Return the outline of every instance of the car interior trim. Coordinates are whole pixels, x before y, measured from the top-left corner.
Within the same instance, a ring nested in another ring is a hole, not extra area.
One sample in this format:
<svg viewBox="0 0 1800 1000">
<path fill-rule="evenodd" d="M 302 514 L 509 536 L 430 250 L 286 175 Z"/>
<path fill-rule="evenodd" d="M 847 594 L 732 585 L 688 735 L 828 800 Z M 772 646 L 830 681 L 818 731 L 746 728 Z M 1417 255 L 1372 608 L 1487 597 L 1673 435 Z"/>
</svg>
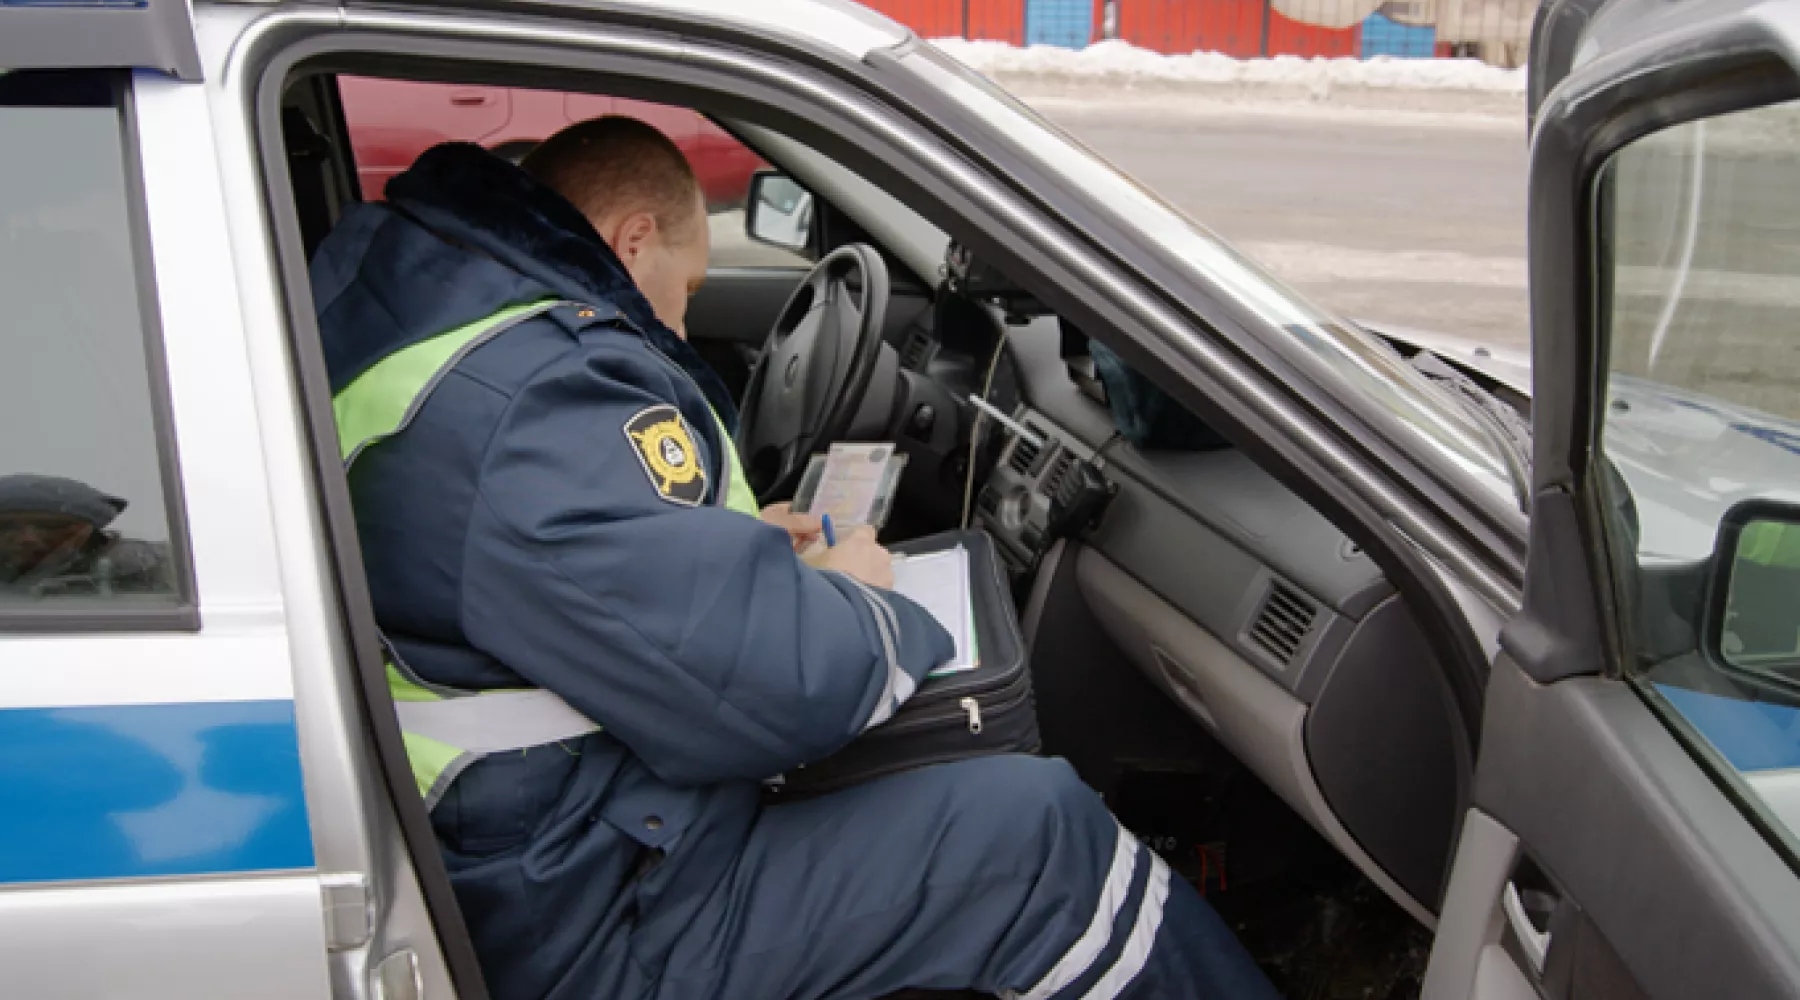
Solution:
<svg viewBox="0 0 1800 1000">
<path fill-rule="evenodd" d="M 1256 552 L 1276 570 L 1296 580 L 1312 595 L 1341 613 L 1357 619 L 1394 591 L 1392 586 L 1342 531 L 1238 449 L 1222 449 L 1210 452 L 1142 451 L 1122 439 L 1109 446 L 1105 459 L 1107 476 L 1124 477 L 1240 549 Z M 1036 331 L 1015 330 L 1008 338 L 1033 408 L 1023 419 L 1040 427 L 1082 457 L 1092 459 L 1097 448 L 1115 433 L 1106 412 L 1071 382 L 1066 362 L 1051 348 L 1058 342 L 1053 335 L 1025 335 Z M 1321 550 L 1340 554 L 1338 559 L 1322 561 L 1312 556 Z"/>
<path fill-rule="evenodd" d="M 1470 809 L 1464 819 L 1438 926 L 1439 933 L 1421 986 L 1420 1000 L 1487 1000 L 1487 994 L 1476 989 L 1489 953 L 1499 948 L 1501 931 L 1500 901 L 1518 855 L 1519 839 L 1496 820 L 1479 809 Z"/>
<path fill-rule="evenodd" d="M 1726 795 L 1631 686 L 1583 676 L 1541 686 L 1504 656 L 1497 662 L 1488 705 L 1489 731 L 1474 789 L 1474 804 L 1504 824 L 1532 849 L 1535 861 L 1606 933 L 1627 965 L 1660 996 L 1783 996 L 1800 975 L 1800 943 L 1777 929 L 1800 927 L 1800 897 L 1792 893 L 1793 869 Z M 1653 879 L 1619 877 L 1621 872 L 1656 872 Z M 1643 776 L 1640 780 L 1618 781 L 1619 774 Z M 1694 914 L 1716 915 L 1717 920 L 1694 920 Z"/>
<path fill-rule="evenodd" d="M 1417 898 L 1436 901 L 1444 890 L 1458 819 L 1467 807 L 1475 753 L 1456 725 L 1448 690 L 1404 602 L 1392 596 L 1357 622 L 1334 660 L 1315 672 L 1329 671 L 1329 679 L 1310 701 L 1304 732 L 1314 780 L 1337 818 L 1404 888 Z"/>
<path fill-rule="evenodd" d="M 1053 543 L 1041 559 L 1021 616 L 1021 630 L 1029 646 L 1035 642 L 1051 588 L 1058 577 L 1062 561 L 1076 546 L 1064 538 Z"/>
<path fill-rule="evenodd" d="M 1366 597 L 1333 605 L 1304 592 L 1320 593 L 1317 571 L 1286 578 L 1267 563 L 1274 551 L 1303 548 L 1355 559 L 1351 543 L 1314 512 L 1288 497 L 1269 496 L 1274 481 L 1247 465 L 1242 474 L 1266 481 L 1240 494 L 1227 479 L 1207 478 L 1203 488 L 1215 509 L 1204 515 L 1178 508 L 1109 461 L 1104 471 L 1119 489 L 1100 526 L 1086 536 L 1087 551 L 1098 552 L 1307 706 L 1304 734 L 1314 783 L 1341 824 L 1413 899 L 1436 900 L 1442 892 L 1448 859 L 1472 779 L 1473 746 L 1460 726 L 1439 666 L 1407 608 L 1372 567 L 1356 573 Z M 1020 469 L 1020 439 L 1014 437 L 983 493 L 982 523 L 1014 561 L 1028 565 L 1032 546 L 1020 536 L 1033 530 L 1026 512 L 1043 506 L 1044 482 L 1064 466 L 1065 451 L 1085 460 L 1093 454 L 1041 414 L 1025 408 L 1020 419 L 1045 443 L 1030 450 L 1029 470 Z M 1235 452 L 1223 450 L 1175 458 L 1243 461 Z M 1185 690 L 1172 676 L 1152 676 L 1166 692 Z"/>
<path fill-rule="evenodd" d="M 1206 630 L 1197 625 L 1094 549 L 1083 547 L 1076 554 L 1076 576 L 1084 599 L 1122 651 L 1161 689 L 1185 709 L 1387 895 L 1424 926 L 1435 929 L 1437 918 L 1387 873 L 1339 822 L 1318 788 L 1307 754 L 1304 734 L 1307 706 Z"/>
</svg>

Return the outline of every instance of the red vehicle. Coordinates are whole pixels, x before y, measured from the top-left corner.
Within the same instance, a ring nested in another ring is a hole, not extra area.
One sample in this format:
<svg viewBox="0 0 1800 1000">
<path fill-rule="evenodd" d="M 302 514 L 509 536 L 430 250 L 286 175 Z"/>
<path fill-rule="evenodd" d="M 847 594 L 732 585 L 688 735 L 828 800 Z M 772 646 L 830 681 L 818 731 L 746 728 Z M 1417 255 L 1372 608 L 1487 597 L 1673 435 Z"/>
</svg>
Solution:
<svg viewBox="0 0 1800 1000">
<path fill-rule="evenodd" d="M 380 199 L 388 181 L 411 165 L 420 153 L 438 143 L 455 140 L 476 142 L 517 162 L 535 145 L 567 124 L 603 115 L 620 113 L 646 121 L 666 133 L 689 158 L 711 210 L 741 206 L 753 172 L 767 165 L 739 141 L 695 111 L 609 96 L 490 86 L 446 84 L 341 76 L 338 82 L 364 198 Z"/>
</svg>

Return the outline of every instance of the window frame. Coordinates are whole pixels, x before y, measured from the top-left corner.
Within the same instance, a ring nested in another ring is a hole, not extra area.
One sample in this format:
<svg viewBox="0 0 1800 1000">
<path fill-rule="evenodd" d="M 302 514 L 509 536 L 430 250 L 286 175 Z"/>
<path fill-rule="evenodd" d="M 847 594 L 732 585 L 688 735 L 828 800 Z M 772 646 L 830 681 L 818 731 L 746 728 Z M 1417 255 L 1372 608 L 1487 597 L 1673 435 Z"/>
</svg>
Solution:
<svg viewBox="0 0 1800 1000">
<path fill-rule="evenodd" d="M 175 433 L 153 250 L 141 164 L 137 118 L 131 74 L 123 69 L 48 70 L 105 77 L 109 90 L 109 106 L 118 118 L 128 247 L 132 260 L 152 432 L 169 536 L 168 547 L 174 588 L 167 606 L 115 602 L 104 599 L 73 601 L 61 606 L 0 604 L 0 635 L 145 632 L 198 632 L 201 626 L 178 443 Z M 24 107 L 94 107 L 85 103 L 56 104 L 47 102 Z"/>
<path fill-rule="evenodd" d="M 1800 874 L 1800 832 L 1783 821 L 1748 779 L 1685 713 L 1660 691 L 1641 655 L 1639 591 L 1645 574 L 1638 560 L 1637 539 L 1622 538 L 1617 524 L 1605 515 L 1630 496 L 1628 483 L 1598 474 L 1599 463 L 1606 460 L 1605 436 L 1610 408 L 1606 403 L 1613 374 L 1613 297 L 1615 292 L 1616 158 L 1650 137 L 1701 121 L 1800 99 L 1791 82 L 1764 83 L 1756 99 L 1742 105 L 1711 106 L 1706 93 L 1681 112 L 1634 129 L 1595 170 L 1586 208 L 1592 243 L 1585 260 L 1592 291 L 1590 320 L 1595 332 L 1589 356 L 1588 389 L 1593 404 L 1587 408 L 1580 491 L 1588 497 L 1585 513 L 1598 544 L 1586 545 L 1604 614 L 1599 636 L 1605 653 L 1601 674 L 1624 682 L 1766 844 L 1793 871 Z M 1741 684 L 1745 682 L 1734 668 L 1723 668 L 1705 654 L 1707 632 L 1715 627 L 1712 588 L 1716 552 L 1695 570 L 1700 573 L 1694 655 L 1706 666 Z"/>
</svg>

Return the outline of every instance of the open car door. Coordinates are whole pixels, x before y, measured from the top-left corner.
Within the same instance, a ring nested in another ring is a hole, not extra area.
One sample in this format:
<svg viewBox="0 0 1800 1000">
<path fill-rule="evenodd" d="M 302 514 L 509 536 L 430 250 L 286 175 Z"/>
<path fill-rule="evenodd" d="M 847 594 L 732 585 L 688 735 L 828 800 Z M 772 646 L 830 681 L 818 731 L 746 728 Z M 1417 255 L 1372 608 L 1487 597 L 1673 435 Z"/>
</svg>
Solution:
<svg viewBox="0 0 1800 1000">
<path fill-rule="evenodd" d="M 1423 994 L 1427 998 L 1800 997 L 1800 615 L 1800 461 L 1800 115 L 1800 3 L 1612 1 L 1582 27 L 1570 72 L 1539 107 L 1530 176 L 1535 455 L 1530 555 L 1523 610 L 1503 629 L 1487 692 L 1471 808 L 1465 816 Z"/>
</svg>

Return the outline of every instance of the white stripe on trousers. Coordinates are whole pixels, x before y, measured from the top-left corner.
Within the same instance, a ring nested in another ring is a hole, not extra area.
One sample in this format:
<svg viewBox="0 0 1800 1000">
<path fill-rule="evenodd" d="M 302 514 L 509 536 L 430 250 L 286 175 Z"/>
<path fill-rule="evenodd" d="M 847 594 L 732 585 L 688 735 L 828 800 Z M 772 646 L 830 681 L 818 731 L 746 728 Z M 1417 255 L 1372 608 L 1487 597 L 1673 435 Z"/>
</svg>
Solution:
<svg viewBox="0 0 1800 1000">
<path fill-rule="evenodd" d="M 1164 908 L 1170 889 L 1171 872 L 1165 862 L 1153 852 L 1145 850 L 1153 866 L 1143 902 L 1124 948 L 1115 964 L 1084 996 L 1083 1000 L 1113 1000 L 1133 981 L 1146 965 L 1163 918 Z"/>
<path fill-rule="evenodd" d="M 1118 829 L 1114 855 L 1091 921 L 1085 931 L 1038 983 L 1025 993 L 1011 995 L 1018 1000 L 1046 1000 L 1085 974 L 1109 943 L 1113 927 L 1130 891 L 1139 845 L 1135 837 L 1121 825 Z"/>
</svg>

